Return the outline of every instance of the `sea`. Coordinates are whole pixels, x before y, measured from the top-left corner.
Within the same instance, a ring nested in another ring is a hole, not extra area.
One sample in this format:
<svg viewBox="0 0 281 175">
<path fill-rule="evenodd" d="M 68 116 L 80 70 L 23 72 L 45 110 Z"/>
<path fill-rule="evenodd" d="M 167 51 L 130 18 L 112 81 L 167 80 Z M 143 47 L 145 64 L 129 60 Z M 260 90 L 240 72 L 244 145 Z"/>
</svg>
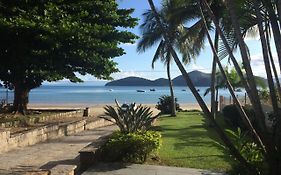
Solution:
<svg viewBox="0 0 281 175">
<path fill-rule="evenodd" d="M 134 102 L 138 104 L 157 104 L 161 95 L 170 95 L 169 87 L 160 87 L 138 86 L 81 86 L 48 85 L 44 85 L 40 87 L 32 90 L 31 90 L 29 98 L 29 104 L 32 105 L 40 104 L 41 105 L 84 105 L 90 106 L 104 104 L 113 104 L 116 98 L 120 103 L 132 103 Z M 174 94 L 177 99 L 178 103 L 183 104 L 195 104 L 196 100 L 193 96 L 190 90 L 186 87 L 174 87 Z M 8 99 L 8 103 L 12 103 L 13 99 L 13 91 L 0 88 L 0 99 Z M 210 103 L 210 94 L 203 96 L 204 93 L 208 87 L 198 87 L 197 89 L 200 94 L 203 98 L 206 103 Z M 219 92 L 219 94 L 225 96 L 229 96 L 228 90 L 222 89 Z M 243 90 L 240 92 L 236 92 L 239 97 L 245 95 Z M 151 91 L 153 89 L 156 91 Z M 138 92 L 140 90 L 143 92 Z"/>
</svg>

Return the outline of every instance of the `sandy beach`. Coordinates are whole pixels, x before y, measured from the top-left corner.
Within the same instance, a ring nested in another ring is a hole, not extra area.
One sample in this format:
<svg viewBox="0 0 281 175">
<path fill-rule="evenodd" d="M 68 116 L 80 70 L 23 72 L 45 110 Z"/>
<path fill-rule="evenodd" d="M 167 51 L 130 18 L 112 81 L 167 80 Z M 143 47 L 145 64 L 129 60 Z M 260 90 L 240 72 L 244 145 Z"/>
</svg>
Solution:
<svg viewBox="0 0 281 175">
<path fill-rule="evenodd" d="M 103 114 L 104 112 L 104 107 L 107 105 L 111 105 L 115 106 L 115 104 L 111 103 L 113 104 L 101 104 L 97 105 L 81 104 L 41 104 L 30 104 L 29 103 L 28 108 L 33 109 L 85 109 L 87 106 L 89 109 L 89 114 L 92 116 L 98 116 Z M 200 106 L 197 104 L 191 103 L 189 104 L 180 104 L 180 108 L 184 110 L 189 110 L 194 109 L 201 110 Z M 142 104 L 149 107 L 150 107 L 154 114 L 155 115 L 159 113 L 160 112 L 159 110 L 155 108 L 155 104 Z"/>
</svg>

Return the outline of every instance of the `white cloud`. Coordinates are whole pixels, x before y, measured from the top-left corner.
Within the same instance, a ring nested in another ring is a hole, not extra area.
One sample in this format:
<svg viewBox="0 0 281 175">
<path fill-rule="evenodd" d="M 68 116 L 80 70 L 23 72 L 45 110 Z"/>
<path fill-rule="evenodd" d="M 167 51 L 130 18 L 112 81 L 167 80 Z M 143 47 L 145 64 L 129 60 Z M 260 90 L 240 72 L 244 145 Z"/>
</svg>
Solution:
<svg viewBox="0 0 281 175">
<path fill-rule="evenodd" d="M 210 73 L 212 71 L 209 69 L 205 68 L 202 66 L 195 64 L 197 63 L 193 63 L 189 65 L 188 66 L 187 70 L 188 72 L 196 70 L 199 71 L 207 73 Z"/>
<path fill-rule="evenodd" d="M 132 71 L 121 71 L 117 73 L 112 74 L 112 76 L 115 80 L 120 79 L 127 77 L 133 76 L 136 77 L 143 77 L 143 74 L 139 72 L 134 71 L 130 70 Z"/>
<path fill-rule="evenodd" d="M 261 53 L 251 56 L 251 64 L 254 75 L 260 76 L 262 77 L 266 77 L 266 73 L 264 65 L 263 56 L 263 55 L 264 54 Z M 273 56 L 274 62 L 278 73 L 279 75 L 279 69 L 280 71 L 279 65 L 278 58 L 276 53 L 274 53 Z"/>
</svg>

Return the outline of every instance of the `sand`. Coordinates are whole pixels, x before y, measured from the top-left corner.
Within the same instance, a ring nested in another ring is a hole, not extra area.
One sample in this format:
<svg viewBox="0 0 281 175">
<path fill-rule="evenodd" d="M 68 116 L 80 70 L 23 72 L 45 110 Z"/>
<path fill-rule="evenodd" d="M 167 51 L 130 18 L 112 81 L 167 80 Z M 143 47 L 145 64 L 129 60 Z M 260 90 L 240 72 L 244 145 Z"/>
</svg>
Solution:
<svg viewBox="0 0 281 175">
<path fill-rule="evenodd" d="M 104 112 L 104 108 L 107 104 L 92 105 L 86 104 L 30 104 L 28 107 L 31 109 L 85 109 L 87 106 L 89 109 L 89 114 L 92 116 L 98 116 L 103 114 Z M 200 106 L 198 104 L 194 104 L 192 103 L 190 104 L 180 104 L 180 108 L 181 108 L 184 110 L 189 110 L 194 109 L 201 110 Z M 154 114 L 155 115 L 157 115 L 160 111 L 155 108 L 155 104 L 142 104 L 149 107 L 150 107 Z M 111 105 L 115 106 L 115 104 L 109 104 L 107 105 Z"/>
</svg>

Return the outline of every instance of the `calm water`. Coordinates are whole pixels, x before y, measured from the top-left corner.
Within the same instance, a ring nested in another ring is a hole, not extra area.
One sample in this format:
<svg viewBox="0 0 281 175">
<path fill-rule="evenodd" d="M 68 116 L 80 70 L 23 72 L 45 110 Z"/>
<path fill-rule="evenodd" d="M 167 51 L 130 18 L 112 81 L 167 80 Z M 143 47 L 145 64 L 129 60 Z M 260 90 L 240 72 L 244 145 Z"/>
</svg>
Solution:
<svg viewBox="0 0 281 175">
<path fill-rule="evenodd" d="M 127 86 L 121 87 L 89 86 L 57 86 L 45 85 L 33 90 L 30 93 L 30 104 L 50 104 L 54 105 L 56 104 L 60 105 L 67 104 L 81 104 L 88 105 L 103 104 L 107 104 L 114 103 L 114 99 L 117 99 L 121 103 L 128 103 L 133 102 L 145 104 L 157 104 L 158 98 L 162 95 L 169 95 L 169 87 L 134 87 Z M 196 103 L 195 99 L 191 93 L 190 90 L 184 87 L 175 87 L 174 89 L 175 95 L 178 100 L 178 102 L 183 104 L 190 103 Z M 6 98 L 6 90 L 0 87 L 0 99 Z M 9 102 L 12 102 L 13 96 L 13 90 L 8 92 Z M 207 87 L 199 87 L 199 93 L 203 96 L 204 93 Z M 228 95 L 227 90 L 220 90 L 220 95 Z M 203 97 L 208 104 L 210 100 L 210 95 L 205 96 L 207 97 Z M 135 90 L 143 90 L 146 92 L 138 92 Z M 243 96 L 244 92 L 236 93 Z M 153 88 L 157 91 L 149 91 Z"/>
</svg>

